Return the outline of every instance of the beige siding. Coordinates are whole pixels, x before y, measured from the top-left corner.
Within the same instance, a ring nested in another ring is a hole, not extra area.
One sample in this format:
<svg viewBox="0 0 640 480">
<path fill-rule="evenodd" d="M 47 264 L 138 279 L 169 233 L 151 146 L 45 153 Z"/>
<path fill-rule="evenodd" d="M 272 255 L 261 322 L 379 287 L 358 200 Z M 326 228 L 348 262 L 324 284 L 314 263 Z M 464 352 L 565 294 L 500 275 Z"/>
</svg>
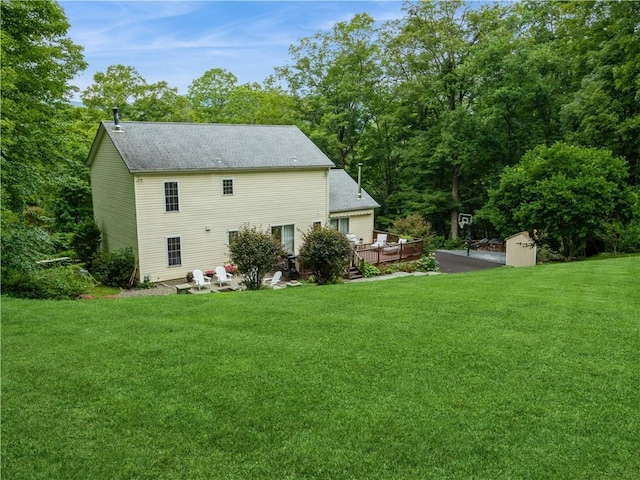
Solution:
<svg viewBox="0 0 640 480">
<path fill-rule="evenodd" d="M 105 134 L 101 140 L 91 167 L 91 178 L 92 196 L 95 221 L 102 231 L 102 242 L 104 250 L 113 251 L 130 246 L 137 255 L 137 240 L 134 186 L 134 179 L 121 158 L 109 137 Z"/>
<path fill-rule="evenodd" d="M 360 211 L 338 212 L 332 212 L 329 218 L 338 218 L 349 217 L 349 233 L 355 234 L 358 239 L 363 239 L 363 243 L 371 243 L 373 240 L 374 218 L 374 214 L 373 210 L 358 210 Z"/>
<path fill-rule="evenodd" d="M 229 260 L 228 247 L 228 232 L 239 228 L 246 223 L 266 229 L 276 225 L 295 224 L 295 249 L 299 249 L 302 241 L 300 230 L 305 231 L 316 222 L 326 223 L 327 190 L 327 173 L 325 169 L 309 171 L 252 172 L 173 174 L 138 174 L 135 183 L 139 224 L 140 262 L 140 276 L 148 275 L 152 281 L 181 278 L 196 268 L 206 270 L 225 263 Z M 178 181 L 180 212 L 164 212 L 164 181 Z M 180 236 L 182 247 L 182 265 L 178 267 L 167 267 L 166 239 L 170 236 Z M 233 179 L 234 195 L 222 195 L 222 179 Z"/>
<path fill-rule="evenodd" d="M 520 232 L 520 233 L 512 236 L 506 239 L 506 265 L 509 266 L 519 267 L 534 266 L 536 265 L 536 260 L 537 248 L 534 241 L 529 236 L 528 232 Z"/>
</svg>

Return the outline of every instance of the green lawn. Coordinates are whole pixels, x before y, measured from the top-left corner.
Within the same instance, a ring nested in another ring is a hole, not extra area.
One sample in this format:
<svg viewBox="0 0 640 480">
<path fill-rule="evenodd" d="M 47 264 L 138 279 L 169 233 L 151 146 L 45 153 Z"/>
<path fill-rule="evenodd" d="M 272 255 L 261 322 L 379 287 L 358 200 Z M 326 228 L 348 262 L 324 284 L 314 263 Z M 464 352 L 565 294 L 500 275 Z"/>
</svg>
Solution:
<svg viewBox="0 0 640 480">
<path fill-rule="evenodd" d="M 468 479 L 637 479 L 640 465 L 640 256 L 518 269 L 504 268 L 466 274 L 403 278 L 378 282 L 238 293 L 52 302 L 2 299 L 2 478 L 13 479 Z"/>
</svg>

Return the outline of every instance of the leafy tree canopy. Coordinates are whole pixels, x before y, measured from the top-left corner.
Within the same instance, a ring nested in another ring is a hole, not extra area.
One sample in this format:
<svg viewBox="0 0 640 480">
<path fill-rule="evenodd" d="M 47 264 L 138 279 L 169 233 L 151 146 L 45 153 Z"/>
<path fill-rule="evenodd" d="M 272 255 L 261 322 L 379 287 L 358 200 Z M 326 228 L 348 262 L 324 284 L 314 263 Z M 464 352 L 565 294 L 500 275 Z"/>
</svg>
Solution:
<svg viewBox="0 0 640 480">
<path fill-rule="evenodd" d="M 522 230 L 536 231 L 552 247 L 561 250 L 567 258 L 573 258 L 576 254 L 584 253 L 587 243 L 603 233 L 607 225 L 619 220 L 629 221 L 634 200 L 626 184 L 627 168 L 623 159 L 614 157 L 606 150 L 573 146 L 562 143 L 557 143 L 550 147 L 540 146 L 527 153 L 517 165 L 507 168 L 501 178 L 498 188 L 490 192 L 490 199 L 482 214 L 493 222 L 505 237 Z"/>
<path fill-rule="evenodd" d="M 10 208 L 19 213 L 27 204 L 38 203 L 42 188 L 47 179 L 46 171 L 51 164 L 64 159 L 66 152 L 52 147 L 49 141 L 60 103 L 67 101 L 74 89 L 69 83 L 75 75 L 87 66 L 82 56 L 82 47 L 76 45 L 66 36 L 69 25 L 63 11 L 58 4 L 50 0 L 34 1 L 11 0 L 0 2 L 2 27 L 0 34 L 1 64 L 0 77 L 1 124 L 2 132 L 0 139 L 2 163 L 2 208 Z"/>
</svg>

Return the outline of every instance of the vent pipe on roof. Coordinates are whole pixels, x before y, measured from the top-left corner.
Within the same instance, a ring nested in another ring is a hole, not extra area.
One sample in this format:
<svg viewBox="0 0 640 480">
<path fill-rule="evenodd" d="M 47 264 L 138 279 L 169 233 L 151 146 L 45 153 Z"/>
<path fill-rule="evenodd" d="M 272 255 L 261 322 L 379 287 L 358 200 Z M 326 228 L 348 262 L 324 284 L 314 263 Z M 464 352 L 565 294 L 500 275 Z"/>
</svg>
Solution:
<svg viewBox="0 0 640 480">
<path fill-rule="evenodd" d="M 114 107 L 112 108 L 114 120 L 114 130 L 117 131 L 121 131 L 120 121 L 119 116 L 119 111 L 118 107 Z"/>
<path fill-rule="evenodd" d="M 357 197 L 359 200 L 362 199 L 361 177 L 362 167 L 362 162 L 358 163 L 358 192 Z"/>
</svg>

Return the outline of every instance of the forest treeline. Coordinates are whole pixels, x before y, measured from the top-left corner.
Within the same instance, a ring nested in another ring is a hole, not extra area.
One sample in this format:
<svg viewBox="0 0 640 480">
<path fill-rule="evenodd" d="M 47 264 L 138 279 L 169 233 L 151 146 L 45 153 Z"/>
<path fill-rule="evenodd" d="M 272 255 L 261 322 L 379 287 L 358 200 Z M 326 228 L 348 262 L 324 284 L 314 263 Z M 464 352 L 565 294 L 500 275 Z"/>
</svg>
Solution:
<svg viewBox="0 0 640 480">
<path fill-rule="evenodd" d="M 166 82 L 149 83 L 133 66 L 113 65 L 94 76 L 92 85 L 80 93 L 84 107 L 70 105 L 73 77 L 87 67 L 81 49 L 67 37 L 68 23 L 62 8 L 55 2 L 2 0 L 2 254 L 25 258 L 45 248 L 64 249 L 76 224 L 91 216 L 90 185 L 84 163 L 99 121 L 112 118 L 111 108 L 118 105 L 122 120 L 297 125 L 338 165 L 354 175 L 362 162 L 364 187 L 378 200 L 377 227 L 384 229 L 403 216 L 419 214 L 439 236 L 458 238 L 458 212 L 474 214 L 473 237 L 502 236 L 533 229 L 567 255 L 581 255 L 592 249 L 640 249 L 640 212 L 638 198 L 640 179 L 640 2 L 575 2 L 529 1 L 496 4 L 458 1 L 405 3 L 401 19 L 380 24 L 365 12 L 291 45 L 289 63 L 278 67 L 261 83 L 239 84 L 233 73 L 213 65 L 190 85 L 185 96 Z"/>
</svg>

